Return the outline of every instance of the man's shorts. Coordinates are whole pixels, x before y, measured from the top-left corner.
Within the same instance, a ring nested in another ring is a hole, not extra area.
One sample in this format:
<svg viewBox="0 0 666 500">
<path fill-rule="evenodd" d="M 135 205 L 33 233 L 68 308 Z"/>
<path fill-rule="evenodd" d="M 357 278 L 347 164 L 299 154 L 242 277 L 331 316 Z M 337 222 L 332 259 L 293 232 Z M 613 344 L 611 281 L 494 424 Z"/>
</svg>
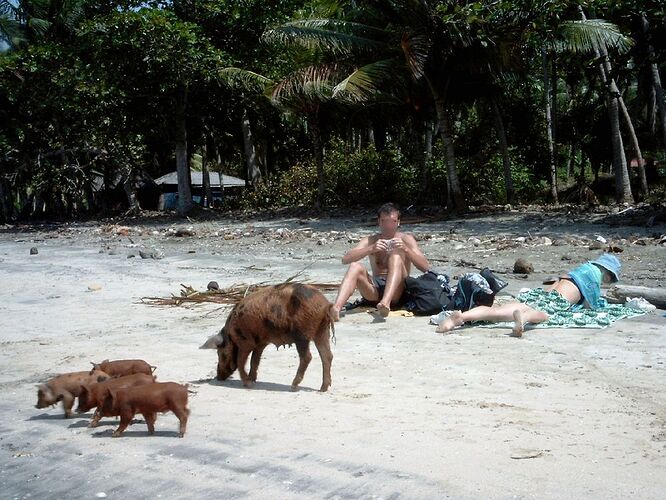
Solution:
<svg viewBox="0 0 666 500">
<path fill-rule="evenodd" d="M 372 277 L 373 283 L 378 292 L 378 297 L 379 297 L 377 302 L 381 300 L 384 294 L 386 285 L 386 278 L 382 277 Z M 402 304 L 406 299 L 406 289 L 404 289 L 402 295 L 396 304 Z M 370 302 L 375 304 L 376 302 Z"/>
</svg>

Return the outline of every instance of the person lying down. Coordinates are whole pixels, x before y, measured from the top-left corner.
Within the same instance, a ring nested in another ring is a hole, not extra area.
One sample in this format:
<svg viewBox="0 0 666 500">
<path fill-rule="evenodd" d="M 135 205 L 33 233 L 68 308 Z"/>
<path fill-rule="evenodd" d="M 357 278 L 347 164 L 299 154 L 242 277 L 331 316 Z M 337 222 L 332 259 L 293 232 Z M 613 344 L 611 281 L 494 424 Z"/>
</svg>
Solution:
<svg viewBox="0 0 666 500">
<path fill-rule="evenodd" d="M 512 336 L 522 337 L 526 324 L 537 324 L 548 320 L 549 314 L 544 309 L 549 311 L 574 310 L 583 308 L 596 309 L 603 307 L 605 302 L 601 295 L 601 284 L 616 283 L 619 279 L 621 264 L 617 257 L 609 254 L 603 254 L 596 259 L 583 264 L 563 275 L 552 285 L 545 289 L 538 288 L 525 295 L 525 302 L 519 300 L 498 306 L 478 306 L 467 311 L 454 311 L 439 324 L 435 332 L 446 333 L 469 322 L 483 321 L 488 322 L 497 322 L 514 321 Z"/>
</svg>

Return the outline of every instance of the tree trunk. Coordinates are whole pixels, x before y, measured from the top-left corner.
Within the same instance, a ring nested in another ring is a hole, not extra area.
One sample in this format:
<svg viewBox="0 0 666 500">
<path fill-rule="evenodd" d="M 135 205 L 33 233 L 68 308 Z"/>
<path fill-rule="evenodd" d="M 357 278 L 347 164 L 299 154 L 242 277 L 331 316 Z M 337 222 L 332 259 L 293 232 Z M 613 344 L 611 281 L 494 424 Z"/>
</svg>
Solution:
<svg viewBox="0 0 666 500">
<path fill-rule="evenodd" d="M 184 216 L 192 210 L 193 204 L 191 192 L 190 173 L 190 169 L 188 161 L 187 148 L 186 103 L 187 105 L 187 88 L 181 88 L 178 92 L 176 105 L 175 118 L 175 150 L 177 174 L 178 186 L 178 197 L 177 212 L 179 216 Z"/>
<path fill-rule="evenodd" d="M 424 198 L 427 185 L 427 160 L 425 152 L 426 144 L 425 146 L 426 129 L 429 128 L 429 124 L 424 122 L 418 118 L 414 117 L 414 125 L 411 130 L 411 140 L 413 143 L 413 163 L 417 166 L 419 178 L 420 178 L 417 199 L 420 204 Z"/>
<path fill-rule="evenodd" d="M 4 179 L 0 178 L 0 222 L 5 223 L 9 218 L 7 207 L 7 201 L 4 186 Z"/>
<path fill-rule="evenodd" d="M 318 120 L 318 116 L 315 111 L 308 116 L 308 126 L 310 133 L 313 146 L 317 175 L 318 184 L 317 195 L 315 202 L 315 208 L 320 209 L 324 206 L 325 184 L 323 158 L 323 145 Z"/>
<path fill-rule="evenodd" d="M 636 154 L 636 158 L 638 163 L 638 168 L 641 191 L 644 199 L 647 195 L 648 191 L 644 162 L 636 133 L 630 116 L 622 97 L 618 97 L 618 103 L 625 119 L 631 142 L 634 150 Z"/>
<path fill-rule="evenodd" d="M 249 117 L 246 109 L 244 109 L 241 122 L 247 171 L 247 181 L 250 185 L 254 186 L 261 181 L 261 172 L 258 166 L 256 149 L 252 133 Z"/>
<path fill-rule="evenodd" d="M 491 97 L 491 101 L 495 119 L 496 132 L 498 137 L 503 164 L 505 190 L 507 203 L 513 203 L 515 194 L 512 177 L 510 158 L 507 139 L 501 111 L 495 97 Z"/>
<path fill-rule="evenodd" d="M 650 42 L 647 47 L 653 86 L 661 120 L 661 126 L 663 137 L 663 145 L 666 149 L 666 104 L 663 87 L 662 88 L 659 70 L 654 52 L 654 48 Z M 641 19 L 643 31 L 647 37 L 649 31 L 649 24 L 645 15 L 641 15 Z"/>
<path fill-rule="evenodd" d="M 123 184 L 123 188 L 127 198 L 130 211 L 135 213 L 140 211 L 141 209 L 138 199 L 136 190 L 136 186 L 134 180 L 134 171 L 132 167 L 127 167 L 125 174 L 126 179 Z"/>
<path fill-rule="evenodd" d="M 630 184 L 626 159 L 620 129 L 620 107 L 617 99 L 622 96 L 612 76 L 610 61 L 605 47 L 602 43 L 601 47 L 595 47 L 595 56 L 601 60 L 599 67 L 601 77 L 607 91 L 608 110 L 611 129 L 611 134 L 613 166 L 615 179 L 616 199 L 617 203 L 632 203 L 634 202 Z M 578 9 L 582 20 L 587 19 L 581 6 L 579 4 Z"/>
<path fill-rule="evenodd" d="M 426 196 L 429 188 L 429 166 L 432 158 L 433 136 L 433 122 L 428 118 L 425 123 L 425 139 L 423 159 L 419 192 L 423 200 Z"/>
<path fill-rule="evenodd" d="M 202 167 L 203 201 L 202 205 L 205 207 L 208 207 L 212 205 L 212 200 L 213 200 L 211 187 L 210 180 L 210 175 L 208 165 L 206 137 L 204 136 L 203 143 L 201 147 Z"/>
<path fill-rule="evenodd" d="M 548 67 L 548 55 L 546 49 L 542 47 L 543 78 L 545 101 L 545 113 L 547 132 L 549 159 L 549 167 L 551 196 L 553 201 L 557 206 L 558 202 L 557 177 L 555 159 L 554 136 L 552 114 L 552 103 L 551 80 Z"/>
<path fill-rule="evenodd" d="M 460 186 L 456 167 L 454 147 L 449 118 L 444 99 L 438 97 L 435 101 L 442 141 L 445 149 L 445 155 L 447 170 L 447 210 L 452 211 L 461 212 L 466 210 L 467 208 Z"/>
</svg>

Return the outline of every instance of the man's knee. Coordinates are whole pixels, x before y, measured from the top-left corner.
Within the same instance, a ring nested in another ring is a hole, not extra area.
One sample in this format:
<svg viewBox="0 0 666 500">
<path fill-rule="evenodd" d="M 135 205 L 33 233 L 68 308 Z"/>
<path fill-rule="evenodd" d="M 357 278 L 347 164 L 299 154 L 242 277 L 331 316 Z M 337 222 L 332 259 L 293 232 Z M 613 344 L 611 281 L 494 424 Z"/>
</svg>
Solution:
<svg viewBox="0 0 666 500">
<path fill-rule="evenodd" d="M 354 262 L 349 265 L 348 274 L 357 276 L 366 273 L 366 269 L 365 268 L 361 263 L 357 262 Z"/>
</svg>

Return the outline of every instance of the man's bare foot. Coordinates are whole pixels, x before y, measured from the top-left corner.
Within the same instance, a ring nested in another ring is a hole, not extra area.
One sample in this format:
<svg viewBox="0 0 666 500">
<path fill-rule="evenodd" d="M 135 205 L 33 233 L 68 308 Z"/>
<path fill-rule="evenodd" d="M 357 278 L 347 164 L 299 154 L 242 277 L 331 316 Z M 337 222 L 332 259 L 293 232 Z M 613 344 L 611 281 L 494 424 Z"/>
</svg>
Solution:
<svg viewBox="0 0 666 500">
<path fill-rule="evenodd" d="M 450 315 L 440 322 L 436 330 L 437 333 L 445 333 L 449 332 L 455 328 L 464 324 L 461 311 L 453 311 Z"/>
<path fill-rule="evenodd" d="M 524 330 L 524 323 L 522 319 L 522 315 L 520 310 L 515 310 L 513 313 L 514 323 L 514 327 L 513 327 L 511 336 L 516 337 L 522 337 Z"/>
<path fill-rule="evenodd" d="M 390 307 L 380 302 L 376 305 L 377 309 L 382 317 L 387 318 L 390 312 Z"/>
</svg>

